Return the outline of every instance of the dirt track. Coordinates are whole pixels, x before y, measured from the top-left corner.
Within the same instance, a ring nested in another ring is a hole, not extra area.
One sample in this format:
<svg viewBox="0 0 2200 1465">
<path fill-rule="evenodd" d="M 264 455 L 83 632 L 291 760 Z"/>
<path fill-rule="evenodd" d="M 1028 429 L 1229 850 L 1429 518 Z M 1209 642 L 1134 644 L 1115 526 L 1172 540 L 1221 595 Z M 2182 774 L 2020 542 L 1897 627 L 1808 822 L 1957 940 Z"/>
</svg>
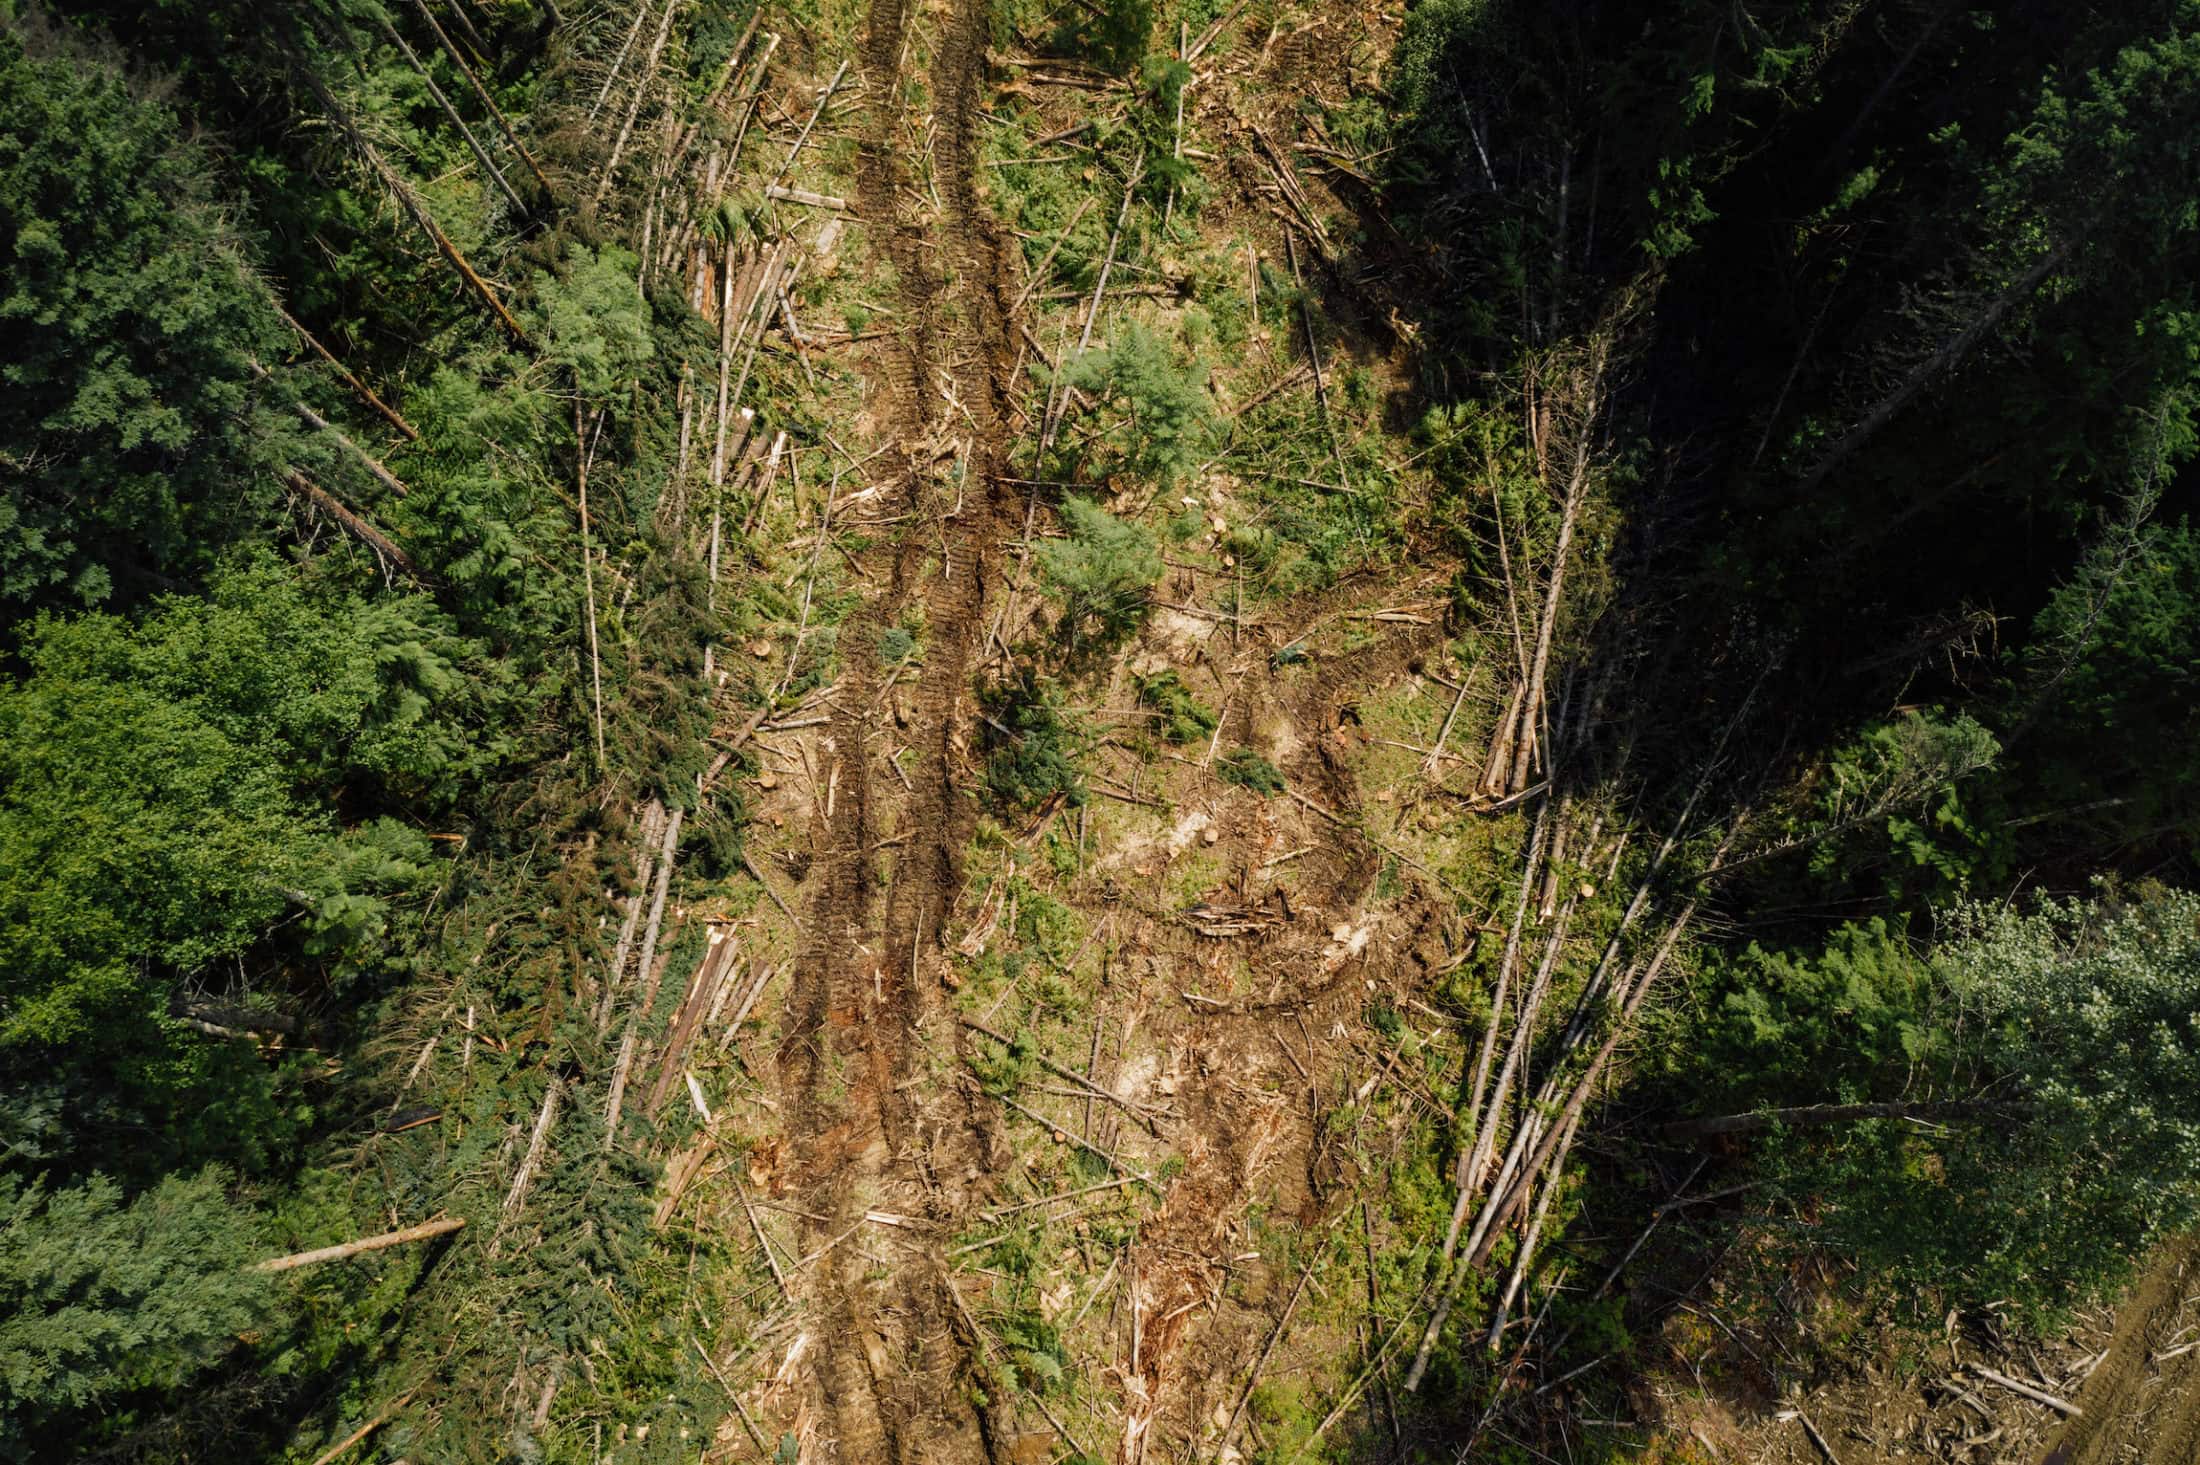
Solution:
<svg viewBox="0 0 2200 1465">
<path fill-rule="evenodd" d="M 2190 1239 L 2164 1250 L 2118 1312 L 2115 1332 L 2104 1359 L 2095 1367 L 2074 1402 L 2085 1412 L 2069 1421 L 2045 1457 L 2042 1465 L 2189 1465 L 2200 1458 L 2200 1348 L 2177 1351 L 2192 1340 L 2200 1315 L 2200 1298 L 2191 1293 L 2196 1266 L 2200 1264 L 2200 1239 Z"/>
<path fill-rule="evenodd" d="M 970 718 L 971 671 L 1014 507 L 997 482 L 1003 456 L 1001 253 L 972 197 L 972 120 L 983 80 L 985 10 L 980 0 L 955 0 L 927 79 L 940 107 L 932 156 L 947 215 L 929 226 L 909 216 L 909 180 L 901 163 L 902 69 L 913 46 L 907 0 L 873 0 L 862 53 L 871 106 L 859 173 L 859 199 L 896 271 L 909 326 L 869 370 L 898 483 L 897 508 L 915 527 L 869 557 L 886 588 L 853 619 L 850 656 L 832 708 L 829 814 L 780 1061 L 808 1226 L 806 1245 L 829 1249 L 815 1272 L 813 1372 L 826 1433 L 842 1461 L 968 1461 L 994 1458 L 1000 1446 L 968 1380 L 971 1339 L 928 1231 L 948 1231 L 987 1171 L 989 1120 L 960 1083 L 910 1085 L 926 1060 L 920 1031 L 951 1047 L 956 1037 L 931 960 L 959 884 L 958 863 L 974 814 L 954 775 Z M 874 715 L 881 693 L 877 660 L 863 649 L 913 605 L 923 608 L 928 651 L 908 716 L 907 745 L 915 754 L 906 790 L 884 761 L 895 754 Z M 881 1279 L 859 1245 L 837 1245 L 872 1210 L 920 1220 Z M 879 846 L 900 836 L 898 856 L 884 869 Z M 960 481 L 936 471 L 944 461 L 963 465 Z"/>
<path fill-rule="evenodd" d="M 1401 891 L 1377 900 L 1380 851 L 1347 831 L 1359 814 L 1357 697 L 1410 679 L 1417 658 L 1442 644 L 1433 621 L 1390 628 L 1350 660 L 1284 673 L 1270 654 L 1363 605 L 1367 588 L 1322 592 L 1231 629 L 1150 627 L 1133 654 L 1208 669 L 1233 742 L 1270 747 L 1304 803 L 1224 787 L 1199 765 L 1171 776 L 1163 828 L 1124 834 L 1102 855 L 1063 891 L 1131 960 L 1095 1000 L 1091 1071 L 1146 1127 L 1106 1110 L 1077 1127 L 1132 1168 L 1155 1172 L 1176 1161 L 1115 1269 L 1088 1268 L 1074 1281 L 1121 1290 L 1091 1317 L 1081 1371 L 1104 1404 L 1078 1427 L 1018 1415 L 977 1365 L 999 1347 L 983 1334 L 988 1285 L 944 1258 L 1007 1181 L 1014 1141 L 1031 1132 L 970 1082 L 960 1059 L 969 1042 L 950 1003 L 950 942 L 983 941 L 984 901 L 964 890 L 978 807 L 970 792 L 976 687 L 995 645 L 1044 634 L 1040 608 L 1009 583 L 1031 507 L 1007 475 L 1009 446 L 1030 424 L 1015 403 L 1012 250 L 979 192 L 976 126 L 989 92 L 983 0 L 871 0 L 861 52 L 865 103 L 854 200 L 874 251 L 893 267 L 895 327 L 861 363 L 896 527 L 862 556 L 867 598 L 843 627 L 841 668 L 820 753 L 801 936 L 777 1066 L 792 1161 L 788 1207 L 801 1221 L 808 1403 L 820 1460 L 926 1462 L 1053 1460 L 1073 1434 L 1085 1454 L 1127 1462 L 1210 1447 L 1274 1334 L 1273 1374 L 1334 1366 L 1334 1338 L 1299 1362 L 1310 1319 L 1289 1317 L 1298 1250 L 1257 1251 L 1250 1213 L 1268 1210 L 1313 1238 L 1359 1230 L 1353 1134 L 1331 1133 L 1326 1111 L 1351 1091 L 1366 1060 L 1350 1040 L 1373 982 L 1396 973 L 1414 990 L 1446 955 L 1434 898 L 1408 873 Z M 1206 898 L 1284 912 L 1276 930 L 1242 946 L 1196 936 L 1164 889 L 1179 836 L 1212 853 Z M 897 687 L 868 648 L 912 611 L 925 626 L 921 672 Z M 1199 1006 L 1180 989 L 1230 992 L 1236 980 L 1247 995 Z M 1220 587 L 1183 580 L 1164 592 L 1188 600 Z"/>
</svg>

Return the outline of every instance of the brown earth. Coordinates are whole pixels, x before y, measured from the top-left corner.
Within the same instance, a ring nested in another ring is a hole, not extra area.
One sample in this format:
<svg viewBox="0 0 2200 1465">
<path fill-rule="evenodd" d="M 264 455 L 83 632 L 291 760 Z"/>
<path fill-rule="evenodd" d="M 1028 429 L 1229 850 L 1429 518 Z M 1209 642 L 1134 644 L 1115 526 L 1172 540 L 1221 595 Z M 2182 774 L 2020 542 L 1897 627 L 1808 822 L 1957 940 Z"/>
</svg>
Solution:
<svg viewBox="0 0 2200 1465">
<path fill-rule="evenodd" d="M 1249 1374 L 1334 1387 L 1355 1346 L 1302 1304 L 1315 1238 L 1359 1232 L 1372 1259 L 1383 1214 L 1359 1204 L 1378 1153 L 1394 1161 L 1417 1103 L 1375 1120 L 1363 1103 L 1377 1083 L 1364 1014 L 1372 1000 L 1411 1003 L 1459 956 L 1458 894 L 1371 839 L 1362 771 L 1374 742 L 1358 725 L 1363 698 L 1410 692 L 1442 713 L 1453 694 L 1423 681 L 1422 660 L 1444 657 L 1442 566 L 1373 577 L 1229 618 L 1166 609 L 1232 593 L 1226 573 L 1175 564 L 1157 593 L 1164 603 L 1097 692 L 1101 722 L 1139 716 L 1124 669 L 1178 668 L 1224 719 L 1218 746 L 1256 748 L 1286 776 L 1289 794 L 1269 799 L 1216 778 L 1211 747 L 1161 759 L 1110 741 L 1096 754 L 1092 808 L 1053 807 L 1010 839 L 1009 871 L 1072 820 L 1094 859 L 1052 888 L 1109 951 L 1075 1062 L 1109 1101 L 997 1103 L 966 1072 L 975 1037 L 957 1020 L 958 959 L 984 952 L 1013 912 L 966 868 L 979 824 L 976 685 L 1049 627 L 1022 565 L 1037 507 L 1008 467 L 1010 445 L 1035 424 L 1019 396 L 1015 256 L 982 196 L 976 129 L 991 86 L 982 0 L 871 0 L 862 41 L 863 128 L 854 202 L 874 253 L 893 268 L 895 325 L 861 359 L 887 487 L 855 527 L 880 533 L 859 564 L 866 598 L 841 629 L 840 679 L 820 699 L 829 719 L 796 745 L 803 768 L 763 806 L 794 818 L 780 861 L 804 887 L 776 1064 L 776 1136 L 756 1148 L 801 1236 L 788 1286 L 803 1315 L 791 1346 L 809 1388 L 757 1396 L 812 1461 L 1052 1461 L 1073 1448 L 1096 1459 L 1235 1458 L 1262 1426 L 1244 1406 Z M 1087 1394 L 1074 1426 L 1041 1399 L 1001 1395 L 986 1280 L 956 1262 L 954 1239 L 979 1224 L 1041 1154 L 1067 1152 L 1072 1136 L 1119 1170 L 1147 1177 L 1129 1242 L 1110 1266 L 1070 1258 L 1049 1271 L 1067 1288 L 1094 1282 L 1068 1346 Z M 1250 232 L 1277 267 L 1289 256 L 1266 174 L 1234 146 L 1208 218 Z M 1209 124 L 1249 148 L 1248 115 L 1288 138 L 1289 97 L 1235 83 L 1199 97 Z M 924 622 L 924 656 L 912 687 L 863 649 L 914 611 Z M 1349 67 L 1351 53 L 1273 29 L 1254 69 Z M 1259 343 L 1264 374 L 1311 392 L 1292 340 Z M 1344 346 L 1372 369 L 1385 370 L 1397 344 L 1382 331 Z M 1435 792 L 1416 776 L 1382 817 L 1418 817 Z M 1380 315 L 1309 253 L 1309 283 Z M 1279 666 L 1274 653 L 1290 642 L 1314 648 L 1312 665 Z M 1326 212 L 1339 204 L 1311 174 L 1304 185 Z M 1348 1131 L 1333 1125 L 1340 1104 L 1358 1110 Z"/>
<path fill-rule="evenodd" d="M 2068 1332 L 2051 1338 L 2023 1340 L 1991 1327 L 1951 1327 L 1922 1370 L 1851 1360 L 1846 1377 L 1777 1404 L 1756 1401 L 1741 1410 L 1757 1422 L 1746 1424 L 1702 1395 L 1693 1400 L 1646 1385 L 1645 1403 L 1672 1431 L 1716 1439 L 1720 1458 L 1737 1457 L 1778 1465 L 1824 1461 L 1801 1423 L 1806 1416 L 1847 1465 L 1946 1460 L 1961 1465 L 2019 1461 L 2032 1465 L 2193 1465 L 2200 1455 L 2200 1239 L 2189 1238 L 2164 1247 L 2114 1308 L 2081 1312 Z M 2066 1402 L 2082 1412 L 2070 1416 L 1979 1376 L 1978 1364 Z"/>
<path fill-rule="evenodd" d="M 859 201 L 895 268 L 909 326 L 871 365 L 896 476 L 893 511 L 938 522 L 939 559 L 916 533 L 870 556 L 887 588 L 853 619 L 855 644 L 866 645 L 914 603 L 923 606 L 930 646 L 908 718 L 918 772 L 905 791 L 881 761 L 895 754 L 876 715 L 881 693 L 874 657 L 851 656 L 830 702 L 825 835 L 810 894 L 779 1060 L 809 1250 L 825 1253 L 814 1272 L 811 1363 L 826 1436 L 841 1461 L 970 1461 L 996 1458 L 1002 1445 L 968 1383 L 970 1340 L 948 1276 L 919 1224 L 880 1277 L 862 1247 L 838 1245 L 874 1211 L 945 1225 L 983 1182 L 993 1122 L 960 1086 L 911 1088 L 925 1029 L 942 1030 L 942 989 L 924 962 L 937 951 L 974 812 L 953 779 L 971 719 L 971 670 L 1015 506 L 999 481 L 1004 460 L 1002 252 L 970 198 L 973 115 L 985 65 L 983 0 L 953 0 L 927 79 L 942 108 L 933 120 L 935 172 L 949 208 L 928 228 L 910 216 L 900 140 L 902 70 L 912 43 L 908 0 L 872 0 L 863 40 L 864 83 L 873 100 L 858 173 Z M 973 490 L 946 503 L 941 462 L 961 463 Z M 899 835 L 901 852 L 884 871 L 879 847 Z"/>
<path fill-rule="evenodd" d="M 2200 1348 L 2186 1348 L 2200 1333 L 2200 1295 L 2194 1292 L 2196 1266 L 2200 1266 L 2200 1240 L 2189 1239 L 2164 1249 L 2118 1311 L 2115 1332 L 2073 1401 L 2084 1412 L 2064 1425 L 2041 1465 L 2189 1465 L 2200 1458 Z"/>
</svg>

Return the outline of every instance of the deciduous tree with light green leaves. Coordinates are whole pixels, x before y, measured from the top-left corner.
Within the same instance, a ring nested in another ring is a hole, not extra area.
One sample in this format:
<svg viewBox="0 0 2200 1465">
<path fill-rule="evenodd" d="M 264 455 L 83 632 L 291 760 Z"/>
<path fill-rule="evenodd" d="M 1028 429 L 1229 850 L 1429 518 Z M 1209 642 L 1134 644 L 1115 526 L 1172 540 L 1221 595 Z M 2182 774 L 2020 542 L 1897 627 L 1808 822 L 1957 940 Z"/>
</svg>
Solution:
<svg viewBox="0 0 2200 1465">
<path fill-rule="evenodd" d="M 1931 1288 L 1967 1304 L 2009 1299 L 2039 1319 L 2119 1281 L 2153 1241 L 2200 1221 L 2200 896 L 2156 887 L 2136 895 L 2041 901 L 2028 907 L 1965 905 L 1942 915 L 1943 940 L 1921 954 L 1880 926 L 1844 931 L 1815 959 L 1753 952 L 1732 972 L 1719 1016 L 1699 1038 L 1698 1060 L 1731 1097 L 1754 1092 L 1758 1114 L 1677 1128 L 1770 1133 L 1762 1148 L 1766 1177 L 1801 1239 L 1834 1247 L 1910 1287 Z"/>
<path fill-rule="evenodd" d="M 95 1145 L 118 1126 L 142 1131 L 132 1150 L 150 1163 L 164 1148 L 158 1137 L 187 1130 L 221 1156 L 246 1165 L 289 1127 L 268 1109 L 260 1071 L 171 1021 L 170 1007 L 197 977 L 278 937 L 286 952 L 309 958 L 317 980 L 342 980 L 375 961 L 392 933 L 393 905 L 429 872 L 429 841 L 415 828 L 379 814 L 348 825 L 334 815 L 345 800 L 434 808 L 495 764 L 498 744 L 468 726 L 489 714 L 481 694 L 497 680 L 421 601 L 311 594 L 277 563 L 265 561 L 215 579 L 211 596 L 168 601 L 139 626 L 105 614 L 39 623 L 22 649 L 29 674 L 0 688 L 0 1095 L 19 1103 L 44 1093 L 64 1106 L 74 1141 Z"/>
</svg>

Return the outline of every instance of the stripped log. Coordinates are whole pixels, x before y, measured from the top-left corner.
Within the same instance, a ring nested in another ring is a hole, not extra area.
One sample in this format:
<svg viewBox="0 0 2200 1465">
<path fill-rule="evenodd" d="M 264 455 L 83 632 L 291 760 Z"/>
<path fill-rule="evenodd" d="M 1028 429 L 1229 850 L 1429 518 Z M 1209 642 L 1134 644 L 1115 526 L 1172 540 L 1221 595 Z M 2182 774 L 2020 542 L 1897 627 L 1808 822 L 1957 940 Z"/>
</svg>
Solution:
<svg viewBox="0 0 2200 1465">
<path fill-rule="evenodd" d="M 1468 1148 L 1461 1153 L 1455 1177 L 1459 1193 L 1441 1254 L 1447 1262 L 1451 1257 L 1480 1173 L 1495 1139 L 1490 1127 L 1480 1122 L 1511 975 L 1519 960 L 1521 938 L 1533 878 L 1547 834 L 1548 805 L 1538 813 L 1518 902 L 1508 929 L 1487 1023 L 1463 1112 L 1477 1125 Z"/>
<path fill-rule="evenodd" d="M 419 441 L 420 433 L 401 414 L 382 399 L 363 381 L 351 372 L 306 328 L 277 303 L 274 307 L 276 313 L 293 332 L 367 405 L 378 413 L 409 441 Z"/>
<path fill-rule="evenodd" d="M 655 1002 L 662 972 L 653 961 L 673 869 L 673 859 L 685 810 L 675 809 L 667 824 L 660 852 L 658 875 L 639 959 L 643 985 L 624 1032 L 607 1101 L 605 1142 L 608 1147 L 616 1139 L 625 1089 L 630 1075 L 641 1028 Z"/>
<path fill-rule="evenodd" d="M 699 963 L 662 1055 L 656 1077 L 643 1101 L 643 1115 L 652 1117 L 659 1108 L 704 1012 L 713 1004 L 719 987 L 731 969 L 739 944 L 720 930 L 712 930 L 704 957 Z"/>
<path fill-rule="evenodd" d="M 389 1421 L 410 1401 L 416 1391 L 408 1390 L 352 1432 L 316 1457 L 311 1465 L 330 1465 Z"/>
<path fill-rule="evenodd" d="M 502 1214 L 507 1218 L 516 1213 L 524 1202 L 527 1191 L 546 1151 L 549 1135 L 554 1127 L 562 1090 L 562 1079 L 554 1077 L 548 1086 L 531 1135 L 529 1147 L 503 1202 Z"/>
<path fill-rule="evenodd" d="M 645 807 L 635 860 L 635 889 L 628 898 L 626 911 L 596 1015 L 596 1024 L 599 1037 L 607 1030 L 610 1010 L 625 969 L 627 956 L 640 923 L 641 914 L 652 879 L 651 854 L 655 849 L 666 814 L 661 801 L 653 799 Z"/>
<path fill-rule="evenodd" d="M 388 468 L 347 435 L 301 400 L 293 404 L 300 417 L 310 425 L 334 438 L 352 455 L 385 487 L 400 498 L 407 496 L 409 489 Z"/>
<path fill-rule="evenodd" d="M 340 1244 L 270 1259 L 253 1264 L 250 1270 L 266 1273 L 281 1272 L 437 1237 L 463 1229 L 467 1223 L 464 1218 L 448 1217 L 429 1221 L 395 1231 Z"/>
<path fill-rule="evenodd" d="M 1930 1101 L 1814 1105 L 1727 1115 L 1666 1124 L 1661 1131 L 1667 1138 L 1691 1140 L 1757 1132 L 1777 1126 L 1809 1127 L 1887 1118 L 1934 1122 L 1945 1120 L 2007 1117 L 2028 1112 L 2036 1106 L 2021 1100 L 1946 1100 Z"/>
<path fill-rule="evenodd" d="M 417 582 L 423 578 L 418 568 L 406 553 L 384 534 L 328 492 L 306 478 L 301 472 L 293 468 L 284 470 L 283 479 L 286 485 L 363 542 L 388 566 L 393 565 Z"/>
<path fill-rule="evenodd" d="M 613 185 L 621 159 L 641 110 L 651 89 L 670 30 L 678 0 L 667 0 L 661 23 L 648 56 L 642 66 L 640 79 L 636 83 L 626 119 L 615 141 L 593 200 L 600 205 Z"/>
<path fill-rule="evenodd" d="M 2067 1416 L 2082 1416 L 2083 1410 L 2075 1404 L 1979 1364 L 1969 1362 L 1965 1367 L 1977 1377 L 2046 1406 Z"/>
<path fill-rule="evenodd" d="M 384 14 L 379 19 L 381 29 L 386 37 L 399 51 L 424 84 L 433 99 L 459 133 L 489 179 L 507 199 L 516 213 L 525 214 L 525 205 L 425 66 Z"/>
<path fill-rule="evenodd" d="M 836 211 L 845 211 L 849 206 L 844 198 L 772 183 L 763 190 L 764 196 L 769 199 L 789 202 Z"/>
</svg>

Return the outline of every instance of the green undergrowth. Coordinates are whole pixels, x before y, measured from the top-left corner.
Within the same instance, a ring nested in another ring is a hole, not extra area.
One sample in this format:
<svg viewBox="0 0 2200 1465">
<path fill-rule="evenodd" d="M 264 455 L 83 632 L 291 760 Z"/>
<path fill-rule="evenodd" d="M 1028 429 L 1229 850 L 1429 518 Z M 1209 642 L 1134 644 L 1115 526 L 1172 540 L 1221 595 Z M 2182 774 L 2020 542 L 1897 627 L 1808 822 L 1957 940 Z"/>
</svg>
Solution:
<svg viewBox="0 0 2200 1465">
<path fill-rule="evenodd" d="M 1138 702 L 1151 711 L 1155 720 L 1151 729 L 1154 736 L 1173 744 L 1195 743 L 1211 734 L 1217 726 L 1217 715 L 1198 700 L 1173 668 L 1165 668 L 1157 672 L 1136 678 L 1136 695 Z"/>
</svg>

